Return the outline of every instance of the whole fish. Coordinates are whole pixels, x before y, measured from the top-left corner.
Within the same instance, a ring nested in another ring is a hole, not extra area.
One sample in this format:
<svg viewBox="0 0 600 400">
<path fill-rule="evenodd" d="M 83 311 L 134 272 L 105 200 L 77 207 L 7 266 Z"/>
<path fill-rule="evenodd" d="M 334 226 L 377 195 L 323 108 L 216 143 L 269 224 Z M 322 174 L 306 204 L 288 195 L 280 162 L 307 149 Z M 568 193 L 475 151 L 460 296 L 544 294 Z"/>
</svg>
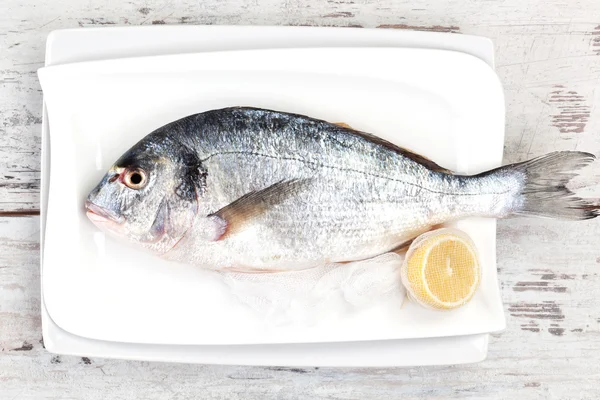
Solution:
<svg viewBox="0 0 600 400">
<path fill-rule="evenodd" d="M 397 249 L 435 225 L 472 216 L 500 218 L 512 215 L 530 215 L 578 220 L 599 216 L 599 207 L 573 195 L 565 186 L 577 170 L 595 160 L 592 154 L 580 152 L 556 152 L 525 162 L 507 166 L 473 176 L 455 175 L 425 158 L 372 135 L 354 130 L 349 127 L 295 114 L 245 107 L 233 107 L 192 115 L 168 124 L 147 135 L 119 159 L 90 194 L 86 202 L 87 216 L 99 227 L 150 250 L 166 259 L 213 268 L 252 272 L 303 269 L 331 262 L 338 263 L 365 259 Z"/>
</svg>

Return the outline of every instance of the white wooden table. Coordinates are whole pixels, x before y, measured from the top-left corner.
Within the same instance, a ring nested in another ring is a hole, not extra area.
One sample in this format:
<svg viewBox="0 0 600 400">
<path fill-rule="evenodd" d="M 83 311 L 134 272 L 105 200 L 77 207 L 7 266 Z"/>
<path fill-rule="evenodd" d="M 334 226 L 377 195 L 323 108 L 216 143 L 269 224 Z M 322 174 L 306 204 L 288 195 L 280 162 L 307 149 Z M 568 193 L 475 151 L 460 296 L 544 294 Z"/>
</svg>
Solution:
<svg viewBox="0 0 600 400">
<path fill-rule="evenodd" d="M 500 221 L 498 236 L 498 267 L 508 321 L 507 330 L 492 337 L 488 360 L 475 365 L 398 369 L 271 368 L 181 365 L 57 356 L 45 352 L 41 339 L 39 269 L 39 206 L 40 132 L 42 97 L 35 70 L 43 65 L 45 37 L 53 29 L 104 25 L 195 24 L 305 25 L 428 30 L 480 35 L 492 38 L 496 46 L 498 72 L 505 88 L 507 111 L 505 162 L 514 162 L 555 150 L 585 150 L 600 156 L 600 4 L 597 0 L 563 1 L 556 0 L 456 1 L 450 4 L 429 0 L 239 0 L 235 1 L 205 0 L 68 1 L 2 0 L 0 10 L 0 399 L 151 399 L 168 398 L 277 399 L 316 398 L 341 399 L 434 398 L 596 399 L 600 397 L 600 220 L 572 223 L 545 220 L 517 219 Z M 600 197 L 597 186 L 583 194 Z"/>
</svg>

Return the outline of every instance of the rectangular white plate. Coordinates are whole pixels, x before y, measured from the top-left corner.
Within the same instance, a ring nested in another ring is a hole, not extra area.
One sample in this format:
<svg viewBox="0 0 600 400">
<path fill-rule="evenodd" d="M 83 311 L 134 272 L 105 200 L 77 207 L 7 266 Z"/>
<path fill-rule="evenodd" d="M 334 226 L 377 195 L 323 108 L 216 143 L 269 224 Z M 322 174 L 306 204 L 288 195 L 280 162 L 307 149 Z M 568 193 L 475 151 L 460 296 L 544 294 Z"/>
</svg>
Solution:
<svg viewBox="0 0 600 400">
<path fill-rule="evenodd" d="M 358 43 L 363 46 L 388 46 L 442 48 L 453 49 L 476 55 L 493 67 L 493 49 L 489 40 L 471 36 L 399 31 L 335 29 L 325 28 L 224 27 L 182 26 L 167 27 L 111 28 L 56 31 L 49 37 L 46 56 L 47 65 L 94 59 L 115 58 L 124 55 L 140 55 L 217 50 L 221 48 L 235 49 L 281 47 L 351 46 Z M 50 351 L 67 354 L 169 361 L 242 364 L 333 365 L 347 366 L 422 365 L 473 362 L 483 359 L 487 351 L 487 334 L 440 338 L 351 343 L 232 346 L 183 346 L 128 344 L 89 339 L 68 333 L 51 319 L 43 301 L 42 312 L 45 344 Z M 44 239 L 44 229 L 48 196 L 49 148 L 47 116 L 44 112 L 43 136 L 42 225 L 42 243 Z M 488 131 L 480 136 L 490 139 L 490 167 L 501 162 L 503 133 L 491 137 Z M 90 41 L 94 43 L 93 51 L 89 45 Z M 43 296 L 47 289 L 43 286 Z"/>
<path fill-rule="evenodd" d="M 233 297 L 218 275 L 190 266 L 175 265 L 136 250 L 97 231 L 83 215 L 82 201 L 110 166 L 128 148 L 155 128 L 192 113 L 228 106 L 245 105 L 282 110 L 334 121 L 345 121 L 359 130 L 371 132 L 426 156 L 455 171 L 472 174 L 490 167 L 489 153 L 479 146 L 481 130 L 501 126 L 503 119 L 502 90 L 492 69 L 475 57 L 463 53 L 435 50 L 379 48 L 328 48 L 322 49 L 286 49 L 220 52 L 100 61 L 43 68 L 39 73 L 49 115 L 54 153 L 51 163 L 51 180 L 44 259 L 45 302 L 52 318 L 68 332 L 95 339 L 136 343 L 197 344 L 295 343 L 416 338 L 472 334 L 500 330 L 505 322 L 496 279 L 494 258 L 495 236 L 493 221 L 474 220 L 461 222 L 459 226 L 473 237 L 482 257 L 483 277 L 480 290 L 467 306 L 445 313 L 426 310 L 412 303 L 402 308 L 382 301 L 363 311 L 320 320 L 311 325 L 294 324 L 281 326 L 265 323 L 264 316 L 252 312 Z"/>
</svg>

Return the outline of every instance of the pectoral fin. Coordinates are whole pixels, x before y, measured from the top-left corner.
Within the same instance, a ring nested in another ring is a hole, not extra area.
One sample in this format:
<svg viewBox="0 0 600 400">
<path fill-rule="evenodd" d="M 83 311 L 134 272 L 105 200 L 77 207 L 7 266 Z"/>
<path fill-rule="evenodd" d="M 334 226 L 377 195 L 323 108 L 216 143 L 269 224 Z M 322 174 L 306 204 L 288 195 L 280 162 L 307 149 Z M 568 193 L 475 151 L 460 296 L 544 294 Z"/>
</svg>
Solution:
<svg viewBox="0 0 600 400">
<path fill-rule="evenodd" d="M 293 179 L 278 182 L 261 190 L 250 192 L 229 204 L 207 217 L 212 220 L 215 227 L 214 241 L 223 239 L 241 230 L 259 216 L 263 214 L 274 206 L 283 202 L 288 198 L 297 194 L 310 182 L 310 179 Z"/>
</svg>

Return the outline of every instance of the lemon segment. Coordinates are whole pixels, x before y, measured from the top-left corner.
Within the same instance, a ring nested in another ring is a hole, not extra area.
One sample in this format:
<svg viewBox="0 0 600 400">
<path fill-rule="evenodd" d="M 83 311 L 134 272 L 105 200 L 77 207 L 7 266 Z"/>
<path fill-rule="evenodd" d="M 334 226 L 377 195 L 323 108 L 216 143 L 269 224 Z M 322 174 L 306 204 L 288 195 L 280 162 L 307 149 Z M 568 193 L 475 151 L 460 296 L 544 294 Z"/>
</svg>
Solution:
<svg viewBox="0 0 600 400">
<path fill-rule="evenodd" d="M 481 271 L 477 251 L 472 241 L 464 232 L 453 229 L 440 229 L 423 235 L 415 240 L 409 249 L 401 273 L 402 281 L 409 294 L 409 298 L 426 307 L 441 310 L 450 310 L 464 305 L 472 298 L 480 283 Z"/>
</svg>

